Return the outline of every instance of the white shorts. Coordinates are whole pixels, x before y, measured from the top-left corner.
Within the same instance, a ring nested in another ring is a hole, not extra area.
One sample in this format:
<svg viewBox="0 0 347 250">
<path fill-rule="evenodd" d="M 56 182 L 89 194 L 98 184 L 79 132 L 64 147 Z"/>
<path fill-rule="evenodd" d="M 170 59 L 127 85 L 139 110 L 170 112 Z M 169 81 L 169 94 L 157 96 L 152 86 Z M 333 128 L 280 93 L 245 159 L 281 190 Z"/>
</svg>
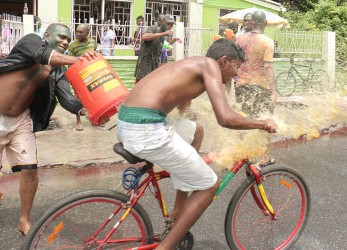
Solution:
<svg viewBox="0 0 347 250">
<path fill-rule="evenodd" d="M 28 166 L 37 164 L 36 140 L 35 135 L 32 129 L 32 121 L 30 115 L 30 110 L 28 109 L 21 114 L 15 117 L 11 117 L 0 115 L 0 167 L 2 164 L 2 159 L 5 148 L 6 153 L 4 155 L 11 168 L 15 167 Z"/>
<path fill-rule="evenodd" d="M 179 136 L 174 130 L 173 126 L 166 123 L 140 124 L 129 123 L 118 120 L 117 131 L 118 139 L 122 142 L 126 150 L 138 157 L 152 162 L 158 165 L 165 170 L 169 172 L 175 189 L 187 192 L 201 190 L 205 190 L 211 188 L 217 181 L 217 176 L 211 168 L 206 164 L 193 147 Z"/>
<path fill-rule="evenodd" d="M 175 130 L 184 140 L 190 144 L 193 142 L 196 129 L 196 123 L 192 121 L 181 116 L 176 115 L 171 115 L 169 114 L 166 119 L 169 124 L 172 124 Z"/>
</svg>

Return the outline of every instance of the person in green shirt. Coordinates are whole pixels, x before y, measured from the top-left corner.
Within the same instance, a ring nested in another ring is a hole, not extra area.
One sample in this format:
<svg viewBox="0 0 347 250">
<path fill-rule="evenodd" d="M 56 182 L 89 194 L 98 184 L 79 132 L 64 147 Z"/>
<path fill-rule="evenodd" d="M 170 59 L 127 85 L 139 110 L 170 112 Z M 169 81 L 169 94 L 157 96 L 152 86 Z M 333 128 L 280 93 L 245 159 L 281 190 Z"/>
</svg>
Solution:
<svg viewBox="0 0 347 250">
<path fill-rule="evenodd" d="M 97 44 L 95 40 L 88 37 L 88 36 L 90 32 L 90 27 L 86 24 L 79 24 L 76 29 L 76 38 L 69 44 L 68 49 L 68 55 L 73 56 L 79 57 L 80 56 L 84 53 L 88 51 L 92 51 L 97 49 Z M 81 120 L 80 115 L 76 115 L 77 122 L 75 128 L 78 132 L 83 130 L 83 126 Z"/>
</svg>

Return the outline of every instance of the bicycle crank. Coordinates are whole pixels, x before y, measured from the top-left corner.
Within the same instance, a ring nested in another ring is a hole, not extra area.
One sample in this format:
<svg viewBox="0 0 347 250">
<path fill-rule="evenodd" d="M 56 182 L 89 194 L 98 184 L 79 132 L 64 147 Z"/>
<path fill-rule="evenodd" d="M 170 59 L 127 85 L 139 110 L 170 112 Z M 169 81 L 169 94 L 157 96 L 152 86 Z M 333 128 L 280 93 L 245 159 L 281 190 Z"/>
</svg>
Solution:
<svg viewBox="0 0 347 250">
<path fill-rule="evenodd" d="M 188 231 L 185 235 L 180 243 L 176 248 L 176 250 L 191 250 L 193 248 L 194 242 L 194 238 L 192 234 Z"/>
</svg>

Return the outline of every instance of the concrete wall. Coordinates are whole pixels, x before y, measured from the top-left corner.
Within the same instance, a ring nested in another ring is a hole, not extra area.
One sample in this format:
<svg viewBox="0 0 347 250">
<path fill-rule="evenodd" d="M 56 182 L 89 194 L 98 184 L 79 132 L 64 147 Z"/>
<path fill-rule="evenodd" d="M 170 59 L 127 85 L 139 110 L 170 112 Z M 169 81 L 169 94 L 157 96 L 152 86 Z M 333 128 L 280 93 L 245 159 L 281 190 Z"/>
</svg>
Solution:
<svg viewBox="0 0 347 250">
<path fill-rule="evenodd" d="M 38 0 L 38 15 L 41 19 L 42 21 L 49 22 L 57 22 L 58 18 L 58 0 Z"/>
</svg>

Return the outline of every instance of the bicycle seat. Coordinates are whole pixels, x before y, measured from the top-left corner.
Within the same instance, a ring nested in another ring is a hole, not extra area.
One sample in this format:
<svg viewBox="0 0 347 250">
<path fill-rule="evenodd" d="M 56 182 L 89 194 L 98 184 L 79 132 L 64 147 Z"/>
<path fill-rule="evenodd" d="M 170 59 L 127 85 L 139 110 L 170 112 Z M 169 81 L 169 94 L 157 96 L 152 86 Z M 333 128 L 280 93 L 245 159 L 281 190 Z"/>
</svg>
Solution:
<svg viewBox="0 0 347 250">
<path fill-rule="evenodd" d="M 122 143 L 120 142 L 118 143 L 116 143 L 113 147 L 114 152 L 120 155 L 126 160 L 130 163 L 133 164 L 139 163 L 141 162 L 145 162 L 145 160 L 135 156 L 129 152 L 125 149 L 124 148 Z"/>
</svg>

